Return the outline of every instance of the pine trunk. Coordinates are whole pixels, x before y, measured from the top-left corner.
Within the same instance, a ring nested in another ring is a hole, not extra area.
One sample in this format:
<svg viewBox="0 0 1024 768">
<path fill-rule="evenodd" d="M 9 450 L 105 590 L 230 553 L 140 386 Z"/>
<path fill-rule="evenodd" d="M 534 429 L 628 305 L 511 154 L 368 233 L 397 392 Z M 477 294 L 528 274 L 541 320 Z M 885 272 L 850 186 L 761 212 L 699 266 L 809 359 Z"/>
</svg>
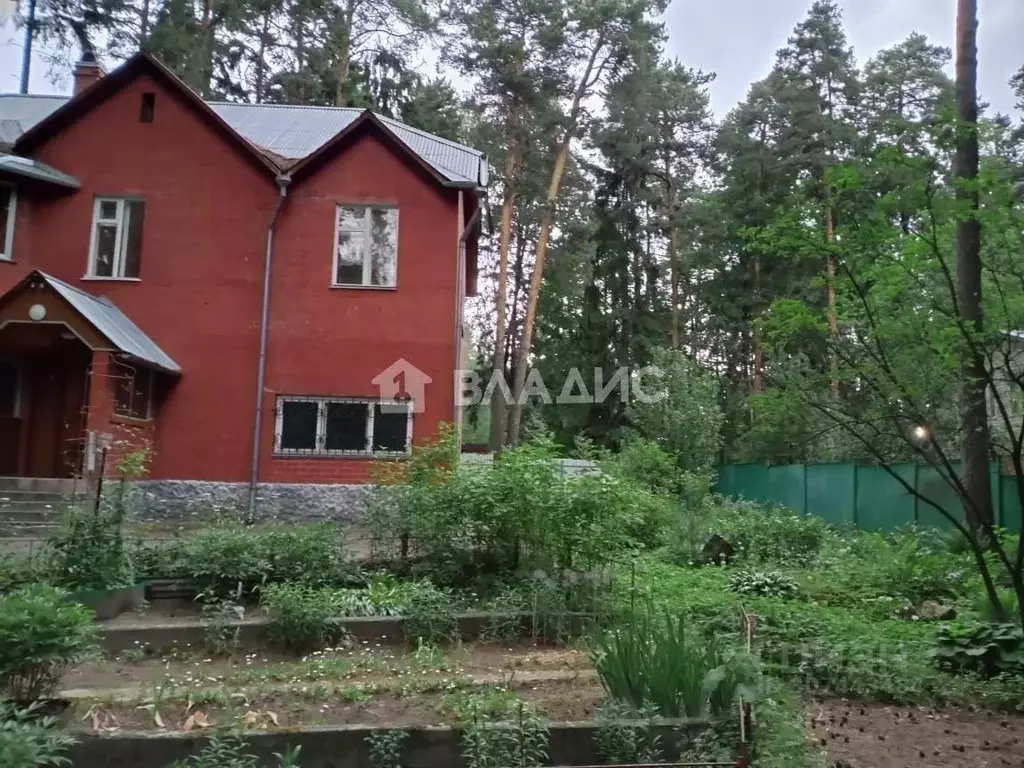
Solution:
<svg viewBox="0 0 1024 768">
<path fill-rule="evenodd" d="M 836 266 L 835 257 L 832 251 L 832 246 L 835 240 L 834 215 L 830 202 L 826 202 L 825 215 L 825 238 L 828 251 L 826 257 L 827 315 L 830 341 L 833 345 L 838 343 L 839 335 L 838 320 L 836 302 Z M 830 392 L 833 400 L 839 401 L 840 396 L 840 385 L 836 353 L 833 349 L 829 354 L 830 376 Z"/>
<path fill-rule="evenodd" d="M 338 80 L 336 89 L 335 106 L 344 107 L 348 105 L 348 91 L 351 61 L 351 35 L 355 12 L 355 0 L 349 0 L 346 5 L 342 24 L 341 37 L 338 56 Z"/>
<path fill-rule="evenodd" d="M 498 252 L 498 280 L 496 302 L 496 314 L 495 343 L 492 367 L 494 376 L 505 377 L 507 288 L 508 284 L 508 260 L 511 238 L 512 223 L 522 150 L 518 135 L 518 104 L 513 104 L 509 122 L 509 132 L 504 171 L 504 190 L 500 226 Z M 506 435 L 506 403 L 499 388 L 495 386 L 491 400 L 491 415 L 489 445 L 490 450 L 497 452 L 503 447 Z"/>
<path fill-rule="evenodd" d="M 956 233 L 956 250 L 959 314 L 967 333 L 980 336 L 984 330 L 982 306 L 981 223 L 978 217 L 979 195 L 976 186 L 979 164 L 977 84 L 977 0 L 957 0 L 956 97 L 959 126 L 953 165 L 956 184 L 956 198 L 962 207 Z M 992 499 L 989 472 L 989 429 L 986 404 L 986 368 L 983 356 L 972 350 L 972 345 L 966 343 L 961 362 L 962 378 L 962 424 L 961 453 L 965 519 L 974 528 L 992 523 Z"/>
<path fill-rule="evenodd" d="M 529 363 L 529 356 L 532 346 L 532 338 L 551 229 L 553 225 L 556 206 L 572 140 L 576 133 L 582 101 L 591 85 L 590 80 L 598 54 L 603 47 L 603 41 L 599 38 L 592 48 L 589 59 L 575 91 L 565 132 L 556 155 L 541 219 L 521 341 L 514 372 L 513 401 L 510 411 L 508 443 L 513 446 L 518 446 L 521 432 L 523 404 L 522 399 Z"/>
</svg>

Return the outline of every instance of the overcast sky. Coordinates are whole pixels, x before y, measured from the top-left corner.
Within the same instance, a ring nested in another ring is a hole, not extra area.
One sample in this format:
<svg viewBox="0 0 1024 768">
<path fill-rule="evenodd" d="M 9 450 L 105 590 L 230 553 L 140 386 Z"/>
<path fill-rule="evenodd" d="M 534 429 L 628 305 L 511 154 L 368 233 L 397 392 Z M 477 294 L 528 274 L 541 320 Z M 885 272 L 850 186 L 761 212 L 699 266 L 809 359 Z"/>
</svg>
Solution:
<svg viewBox="0 0 1024 768">
<path fill-rule="evenodd" d="M 711 89 L 714 110 L 721 116 L 746 95 L 750 83 L 765 76 L 773 64 L 775 51 L 784 45 L 793 28 L 805 15 L 813 0 L 673 0 L 665 16 L 669 34 L 668 53 L 690 66 L 718 73 Z M 902 41 L 913 31 L 924 33 L 933 43 L 953 47 L 956 0 L 843 0 L 846 30 L 860 64 L 877 51 Z M 1024 64 L 1024 0 L 979 0 L 980 12 L 979 48 L 981 97 L 992 105 L 992 110 L 1007 112 L 1014 106 L 1007 80 Z M 12 92 L 18 89 L 23 36 L 9 23 L 0 28 L 0 92 Z M 30 91 L 41 93 L 69 93 L 70 76 L 62 73 L 55 85 L 44 61 L 34 56 Z"/>
</svg>

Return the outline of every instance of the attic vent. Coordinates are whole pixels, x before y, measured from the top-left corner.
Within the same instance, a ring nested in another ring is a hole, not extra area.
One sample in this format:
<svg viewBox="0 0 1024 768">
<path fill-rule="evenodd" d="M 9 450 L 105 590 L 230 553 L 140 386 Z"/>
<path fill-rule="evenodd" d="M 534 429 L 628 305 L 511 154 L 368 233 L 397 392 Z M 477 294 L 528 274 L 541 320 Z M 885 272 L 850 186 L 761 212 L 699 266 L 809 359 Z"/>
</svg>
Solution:
<svg viewBox="0 0 1024 768">
<path fill-rule="evenodd" d="M 155 93 L 149 92 L 142 93 L 140 112 L 140 122 L 145 123 L 152 123 L 154 119 L 155 105 Z"/>
</svg>

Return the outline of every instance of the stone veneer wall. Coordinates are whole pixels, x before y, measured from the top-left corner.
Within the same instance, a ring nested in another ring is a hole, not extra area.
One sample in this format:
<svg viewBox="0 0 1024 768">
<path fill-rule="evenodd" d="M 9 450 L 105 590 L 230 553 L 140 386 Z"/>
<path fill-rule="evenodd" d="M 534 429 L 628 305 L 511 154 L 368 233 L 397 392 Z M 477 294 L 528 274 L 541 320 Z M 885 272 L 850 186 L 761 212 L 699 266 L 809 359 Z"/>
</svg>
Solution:
<svg viewBox="0 0 1024 768">
<path fill-rule="evenodd" d="M 247 511 L 248 484 L 207 481 L 177 480 L 150 480 L 136 482 L 132 500 L 132 516 L 138 520 L 168 521 L 213 520 L 244 517 Z M 325 520 L 352 521 L 362 517 L 369 485 L 265 483 L 257 487 L 256 521 L 307 522 Z"/>
</svg>

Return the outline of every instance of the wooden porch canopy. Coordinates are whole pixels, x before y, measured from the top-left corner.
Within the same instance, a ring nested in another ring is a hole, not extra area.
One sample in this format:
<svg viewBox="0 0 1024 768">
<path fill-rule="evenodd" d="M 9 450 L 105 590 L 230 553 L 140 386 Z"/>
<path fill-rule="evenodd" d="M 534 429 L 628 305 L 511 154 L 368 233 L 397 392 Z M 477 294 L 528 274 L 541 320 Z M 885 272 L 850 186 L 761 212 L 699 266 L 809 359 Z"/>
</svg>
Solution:
<svg viewBox="0 0 1024 768">
<path fill-rule="evenodd" d="M 117 356 L 174 376 L 181 375 L 181 367 L 107 298 L 95 296 L 36 269 L 0 297 L 0 348 L 33 346 L 33 341 L 48 338 L 55 332 L 62 333 L 69 331 L 93 351 L 107 351 Z"/>
</svg>

